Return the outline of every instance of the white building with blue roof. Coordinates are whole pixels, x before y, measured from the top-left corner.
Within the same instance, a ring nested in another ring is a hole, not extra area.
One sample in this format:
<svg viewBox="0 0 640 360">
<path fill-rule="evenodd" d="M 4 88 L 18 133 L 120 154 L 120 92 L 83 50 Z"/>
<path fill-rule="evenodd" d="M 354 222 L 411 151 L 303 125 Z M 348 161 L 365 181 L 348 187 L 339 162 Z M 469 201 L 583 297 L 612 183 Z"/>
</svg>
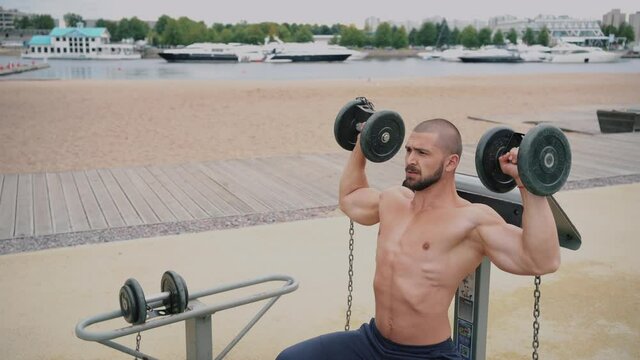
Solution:
<svg viewBox="0 0 640 360">
<path fill-rule="evenodd" d="M 110 42 L 110 34 L 106 28 L 99 27 L 87 28 L 81 26 L 79 27 L 64 28 L 58 27 L 52 29 L 49 35 L 35 35 L 28 43 L 28 50 L 22 54 L 22 58 L 35 59 L 141 59 L 141 54 L 136 52 L 133 44 L 118 44 Z"/>
</svg>

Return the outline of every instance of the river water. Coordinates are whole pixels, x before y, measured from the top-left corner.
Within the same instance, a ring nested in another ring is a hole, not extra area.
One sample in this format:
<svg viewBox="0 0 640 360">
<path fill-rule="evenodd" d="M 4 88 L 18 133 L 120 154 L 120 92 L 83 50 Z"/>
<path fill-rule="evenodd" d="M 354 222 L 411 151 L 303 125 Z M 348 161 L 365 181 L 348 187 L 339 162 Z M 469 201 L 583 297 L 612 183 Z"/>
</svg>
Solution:
<svg viewBox="0 0 640 360">
<path fill-rule="evenodd" d="M 560 64 L 538 63 L 496 64 L 474 64 L 424 60 L 417 58 L 406 58 L 402 59 L 349 61 L 337 63 L 168 63 L 162 59 L 119 60 L 84 61 L 80 60 L 49 60 L 50 68 L 7 76 L 4 79 L 86 79 L 109 80 L 299 80 L 322 79 L 378 79 L 426 77 L 497 75 L 572 73 L 640 73 L 640 59 L 623 59 L 617 63 L 595 64 Z M 5 65 L 10 62 L 31 63 L 31 60 L 22 60 L 18 57 L 0 56 L 0 65 Z"/>
</svg>

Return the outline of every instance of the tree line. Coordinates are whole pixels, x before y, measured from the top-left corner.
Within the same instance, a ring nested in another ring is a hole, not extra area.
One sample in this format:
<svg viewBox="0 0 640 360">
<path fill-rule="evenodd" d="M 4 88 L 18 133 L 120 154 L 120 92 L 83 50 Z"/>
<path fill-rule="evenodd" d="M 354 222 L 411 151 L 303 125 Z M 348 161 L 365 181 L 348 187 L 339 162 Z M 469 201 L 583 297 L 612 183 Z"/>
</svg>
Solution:
<svg viewBox="0 0 640 360">
<path fill-rule="evenodd" d="M 438 48 L 462 45 L 470 49 L 486 45 L 504 45 L 506 41 L 515 44 L 520 36 L 524 44 L 531 45 L 538 44 L 548 46 L 551 38 L 549 31 L 545 26 L 537 32 L 527 27 L 521 37 L 513 27 L 506 34 L 499 30 L 493 32 L 488 26 L 478 30 L 472 26 L 467 26 L 461 30 L 456 27 L 452 30 L 444 19 L 441 23 L 425 22 L 418 28 L 410 31 L 383 21 L 373 32 L 369 28 L 359 29 L 354 25 L 335 24 L 331 26 L 327 25 L 265 22 L 254 24 L 243 22 L 236 24 L 215 23 L 208 27 L 203 21 L 195 21 L 185 17 L 174 18 L 163 14 L 152 28 L 145 22 L 135 17 L 115 21 L 100 19 L 96 21 L 96 27 L 106 27 L 114 42 L 129 39 L 139 40 L 148 39 L 151 45 L 162 46 L 170 46 L 187 45 L 198 42 L 211 42 L 257 44 L 262 44 L 266 38 L 278 38 L 285 42 L 313 42 L 313 35 L 333 35 L 331 43 L 352 47 L 372 47 L 401 49 L 411 46 L 429 46 Z M 54 27 L 54 22 L 50 15 L 37 15 L 32 17 L 23 17 L 15 20 L 16 29 L 50 29 Z M 625 23 L 618 28 L 610 26 L 602 28 L 605 35 L 613 34 L 619 37 L 626 37 L 628 42 L 634 41 L 634 32 L 631 26 Z M 63 16 L 67 26 L 73 27 L 84 20 L 81 15 L 69 13 Z"/>
<path fill-rule="evenodd" d="M 208 27 L 203 21 L 194 21 L 186 17 L 175 19 L 164 15 L 159 18 L 154 27 L 150 30 L 148 38 L 153 45 L 167 46 L 186 45 L 197 42 L 214 42 L 231 43 L 262 44 L 267 37 L 273 38 L 277 37 L 285 42 L 313 42 L 313 35 L 330 35 L 338 31 L 339 25 L 330 26 L 324 25 L 292 24 L 286 23 L 280 24 L 272 22 L 266 22 L 254 24 L 243 22 L 234 25 L 230 24 L 215 23 Z"/>
<path fill-rule="evenodd" d="M 518 41 L 518 32 L 513 28 L 505 35 L 500 29 L 494 33 L 490 28 L 484 27 L 479 30 L 470 25 L 460 30 L 456 27 L 451 31 L 445 19 L 440 23 L 424 22 L 419 29 L 413 29 L 407 34 L 406 30 L 402 27 L 393 26 L 386 22 L 379 25 L 374 33 L 367 30 L 359 30 L 354 26 L 344 27 L 339 36 L 333 40 L 340 45 L 360 47 L 368 46 L 401 48 L 409 46 L 419 46 L 440 48 L 461 45 L 468 48 L 474 48 L 486 45 L 504 45 L 506 40 L 514 44 Z M 549 46 L 550 34 L 546 27 L 536 34 L 531 28 L 527 28 L 522 38 L 523 42 L 529 45 L 538 44 Z"/>
<path fill-rule="evenodd" d="M 135 17 L 122 19 L 118 21 L 106 20 L 101 18 L 96 21 L 95 26 L 107 28 L 111 36 L 112 41 L 116 42 L 126 39 L 142 40 L 149 39 L 152 45 L 166 45 L 170 46 L 187 45 L 196 42 L 232 42 L 252 44 L 258 44 L 263 43 L 266 36 L 277 37 L 286 42 L 308 42 L 313 41 L 313 35 L 331 35 L 338 34 L 343 26 L 339 24 L 330 26 L 324 25 L 296 24 L 267 22 L 256 24 L 249 24 L 242 22 L 234 25 L 218 23 L 208 26 L 202 21 L 195 21 L 183 16 L 176 19 L 163 14 L 158 20 L 153 28 L 149 27 L 148 23 Z M 16 29 L 27 29 L 50 30 L 55 26 L 54 19 L 49 15 L 37 15 L 29 17 L 25 16 L 14 19 L 14 25 Z M 74 27 L 84 22 L 83 16 L 73 13 L 68 13 L 63 16 L 65 23 L 68 27 Z"/>
<path fill-rule="evenodd" d="M 628 43 L 635 41 L 635 34 L 633 28 L 630 24 L 624 22 L 618 27 L 611 25 L 609 25 L 602 28 L 603 33 L 607 36 L 612 34 L 616 37 L 625 37 Z"/>
</svg>

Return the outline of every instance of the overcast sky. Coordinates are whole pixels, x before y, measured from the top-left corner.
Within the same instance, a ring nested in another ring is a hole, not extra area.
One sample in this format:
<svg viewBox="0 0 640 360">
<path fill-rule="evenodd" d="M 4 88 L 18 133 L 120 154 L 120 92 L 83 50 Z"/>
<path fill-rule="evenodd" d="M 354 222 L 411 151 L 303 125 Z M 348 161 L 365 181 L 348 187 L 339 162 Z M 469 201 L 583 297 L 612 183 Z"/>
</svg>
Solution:
<svg viewBox="0 0 640 360">
<path fill-rule="evenodd" d="M 214 22 L 235 23 L 244 20 L 250 23 L 266 21 L 327 24 L 342 23 L 363 27 L 365 19 L 370 16 L 378 17 L 382 20 L 403 21 L 410 20 L 419 21 L 434 16 L 442 16 L 448 19 L 470 20 L 475 19 L 486 20 L 493 16 L 509 14 L 520 18 L 533 17 L 539 14 L 566 15 L 581 19 L 601 19 L 602 15 L 614 8 L 619 8 L 627 14 L 640 11 L 640 0 L 614 0 L 610 1 L 594 0 L 471 0 L 464 1 L 456 0 L 320 0 L 313 1 L 297 0 L 224 0 L 175 0 L 171 1 L 155 0 L 0 0 L 0 7 L 31 13 L 49 14 L 59 19 L 63 14 L 71 12 L 79 14 L 88 20 L 102 18 L 114 20 L 136 16 L 143 20 L 155 20 L 164 13 L 174 18 L 186 16 L 194 20 L 203 21 L 208 25 Z"/>
</svg>

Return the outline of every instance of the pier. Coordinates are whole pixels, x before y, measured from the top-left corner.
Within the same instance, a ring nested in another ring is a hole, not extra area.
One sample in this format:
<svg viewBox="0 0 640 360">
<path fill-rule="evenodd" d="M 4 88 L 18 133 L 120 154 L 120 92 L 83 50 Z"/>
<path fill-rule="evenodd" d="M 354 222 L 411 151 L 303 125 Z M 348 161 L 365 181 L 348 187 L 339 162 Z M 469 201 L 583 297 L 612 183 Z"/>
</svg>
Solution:
<svg viewBox="0 0 640 360">
<path fill-rule="evenodd" d="M 30 71 L 45 69 L 51 66 L 47 63 L 36 63 L 28 64 L 14 63 L 10 63 L 5 65 L 0 65 L 0 76 L 10 75 Z"/>
</svg>

